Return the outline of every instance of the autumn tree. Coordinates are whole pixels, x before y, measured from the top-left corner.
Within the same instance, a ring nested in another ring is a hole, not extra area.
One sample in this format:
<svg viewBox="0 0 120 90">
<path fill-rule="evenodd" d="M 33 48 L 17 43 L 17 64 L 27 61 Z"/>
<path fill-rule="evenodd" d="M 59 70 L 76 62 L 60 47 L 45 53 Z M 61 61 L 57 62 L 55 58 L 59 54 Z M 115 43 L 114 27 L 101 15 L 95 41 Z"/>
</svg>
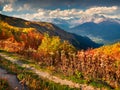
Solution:
<svg viewBox="0 0 120 90">
<path fill-rule="evenodd" d="M 42 42 L 38 49 L 38 51 L 43 51 L 47 53 L 53 53 L 59 49 L 61 42 L 60 38 L 58 36 L 54 36 L 50 37 L 46 32 L 44 35 L 44 39 L 43 37 Z"/>
</svg>

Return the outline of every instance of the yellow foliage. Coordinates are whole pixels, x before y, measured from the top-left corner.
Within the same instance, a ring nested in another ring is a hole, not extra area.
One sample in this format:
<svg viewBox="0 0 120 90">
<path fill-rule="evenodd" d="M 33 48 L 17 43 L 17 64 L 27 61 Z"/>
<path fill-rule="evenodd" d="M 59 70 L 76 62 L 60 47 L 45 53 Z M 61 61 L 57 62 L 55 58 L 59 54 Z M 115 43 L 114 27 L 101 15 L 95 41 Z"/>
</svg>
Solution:
<svg viewBox="0 0 120 90">
<path fill-rule="evenodd" d="M 94 50 L 95 52 L 99 52 L 105 55 L 112 56 L 115 58 L 117 59 L 115 60 L 120 60 L 119 57 L 120 59 L 120 42 L 117 43 L 112 45 L 107 45 Z"/>
</svg>

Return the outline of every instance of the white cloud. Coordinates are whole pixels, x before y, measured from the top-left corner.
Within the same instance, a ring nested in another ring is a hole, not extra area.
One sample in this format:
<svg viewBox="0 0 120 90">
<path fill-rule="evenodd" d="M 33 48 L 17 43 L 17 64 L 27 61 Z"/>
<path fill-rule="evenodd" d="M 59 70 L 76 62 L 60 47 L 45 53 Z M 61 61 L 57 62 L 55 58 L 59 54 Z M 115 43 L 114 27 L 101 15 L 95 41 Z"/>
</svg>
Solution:
<svg viewBox="0 0 120 90">
<path fill-rule="evenodd" d="M 94 19 L 94 21 L 95 23 L 99 23 L 105 20 L 103 19 L 105 18 L 96 18 L 98 19 Z"/>
<path fill-rule="evenodd" d="M 21 11 L 28 10 L 32 7 L 28 4 L 24 4 L 24 5 L 18 8 L 17 11 Z"/>
<path fill-rule="evenodd" d="M 12 12 L 13 10 L 12 4 L 7 4 L 3 7 L 3 11 L 8 12 Z"/>
<path fill-rule="evenodd" d="M 89 22 L 99 23 L 106 20 L 107 19 L 99 17 L 93 16 L 85 16 L 80 18 L 69 20 L 70 24 L 70 28 L 72 28 L 76 26 L 84 23 Z M 70 23 L 70 21 L 71 21 L 71 22 Z"/>
<path fill-rule="evenodd" d="M 6 3 L 10 3 L 11 4 L 17 1 L 18 0 L 0 0 L 0 4 Z"/>
<path fill-rule="evenodd" d="M 104 21 L 105 17 L 109 18 L 116 18 L 120 17 L 120 16 L 118 16 L 117 14 L 119 13 L 115 13 L 120 9 L 116 6 L 111 6 L 113 7 L 95 7 L 89 8 L 85 10 L 77 9 L 68 9 L 64 10 L 58 9 L 53 10 L 41 9 L 41 8 L 37 10 L 37 12 L 32 14 L 28 14 L 16 15 L 15 16 L 29 20 L 37 20 L 51 22 L 52 20 L 52 19 L 56 18 L 61 19 L 68 20 L 68 24 L 69 22 L 71 26 L 78 25 L 76 24 L 81 24 L 86 22 L 90 22 L 92 21 L 96 23 L 100 23 L 100 22 Z M 102 17 L 103 15 L 104 17 Z M 120 12 L 119 14 L 120 15 Z"/>
<path fill-rule="evenodd" d="M 118 14 L 111 15 L 107 14 L 109 15 L 105 14 L 100 14 L 103 16 L 107 18 L 115 19 L 119 18 L 117 19 L 120 19 L 120 13 Z"/>
<path fill-rule="evenodd" d="M 37 13 L 33 14 L 35 17 L 36 18 L 57 18 L 66 19 L 70 19 L 76 17 L 74 18 L 79 17 L 79 14 L 83 12 L 83 11 L 78 9 L 74 9 L 60 10 L 61 9 L 50 10 L 42 9 L 38 9 Z"/>
<path fill-rule="evenodd" d="M 117 6 L 113 6 L 111 7 L 94 7 L 86 10 L 86 11 L 83 13 L 92 15 L 94 14 L 98 14 L 105 13 L 103 14 L 107 13 L 105 14 L 110 13 L 111 13 L 117 10 L 119 8 Z"/>
<path fill-rule="evenodd" d="M 4 5 L 3 8 L 2 12 L 3 11 L 8 12 L 12 12 L 14 10 L 13 5 L 14 7 L 14 3 L 18 0 L 0 0 L 0 6 L 1 4 Z"/>
</svg>

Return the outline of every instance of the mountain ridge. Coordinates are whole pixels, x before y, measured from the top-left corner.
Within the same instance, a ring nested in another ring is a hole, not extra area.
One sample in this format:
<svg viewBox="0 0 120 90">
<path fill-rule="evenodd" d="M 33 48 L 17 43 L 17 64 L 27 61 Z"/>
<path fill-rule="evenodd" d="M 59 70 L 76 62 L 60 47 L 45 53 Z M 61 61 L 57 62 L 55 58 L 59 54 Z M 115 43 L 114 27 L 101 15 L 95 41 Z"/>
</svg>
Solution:
<svg viewBox="0 0 120 90">
<path fill-rule="evenodd" d="M 95 38 L 96 37 L 97 37 L 104 40 L 106 42 L 103 44 L 107 43 L 111 43 L 119 41 L 120 35 L 119 28 L 120 30 L 120 24 L 116 22 L 108 21 L 105 21 L 101 22 L 97 24 L 93 22 L 88 22 L 77 26 L 71 29 L 70 31 L 76 33 L 76 34 L 86 36 L 90 38 L 90 36 Z"/>
<path fill-rule="evenodd" d="M 5 21 L 3 22 L 10 24 L 8 25 L 14 26 L 20 28 L 33 28 L 37 30 L 37 31 L 43 35 L 45 32 L 49 33 L 50 36 L 58 36 L 63 40 L 68 40 L 71 44 L 77 48 L 82 49 L 84 49 L 97 47 L 100 46 L 89 39 L 75 34 L 69 33 L 61 29 L 55 25 L 50 23 L 44 22 L 40 22 L 28 21 L 26 20 L 13 17 L 7 16 L 0 14 L 0 17 L 1 21 Z"/>
</svg>

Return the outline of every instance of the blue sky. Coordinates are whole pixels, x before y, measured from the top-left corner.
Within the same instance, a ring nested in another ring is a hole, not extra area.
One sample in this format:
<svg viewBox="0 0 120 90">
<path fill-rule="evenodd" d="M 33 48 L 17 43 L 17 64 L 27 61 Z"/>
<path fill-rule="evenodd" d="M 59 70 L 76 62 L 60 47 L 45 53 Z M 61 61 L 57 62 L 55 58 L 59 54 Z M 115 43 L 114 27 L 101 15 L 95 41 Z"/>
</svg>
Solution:
<svg viewBox="0 0 120 90">
<path fill-rule="evenodd" d="M 75 24 L 79 22 L 79 23 L 88 22 L 92 20 L 97 23 L 98 23 L 104 20 L 104 18 L 116 19 L 120 19 L 120 1 L 118 0 L 0 0 L 0 13 L 11 16 L 13 16 L 21 18 L 28 20 L 32 20 L 45 21 L 51 22 L 51 20 L 57 18 L 57 19 L 70 20 L 71 24 L 73 23 Z"/>
</svg>

